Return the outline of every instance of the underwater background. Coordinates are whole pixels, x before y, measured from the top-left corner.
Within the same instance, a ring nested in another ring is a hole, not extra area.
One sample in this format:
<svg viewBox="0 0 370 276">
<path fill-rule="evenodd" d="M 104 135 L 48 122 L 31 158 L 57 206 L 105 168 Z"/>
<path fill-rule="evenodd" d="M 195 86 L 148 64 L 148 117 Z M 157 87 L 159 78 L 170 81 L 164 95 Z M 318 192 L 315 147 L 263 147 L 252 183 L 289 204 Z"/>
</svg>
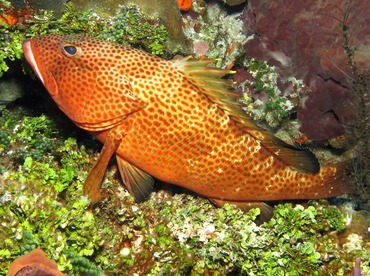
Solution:
<svg viewBox="0 0 370 276">
<path fill-rule="evenodd" d="M 370 34 L 368 25 L 370 4 L 367 0 L 339 1 L 312 1 L 306 4 L 295 1 L 245 1 L 241 0 L 205 1 L 86 1 L 0 1 L 0 216 L 0 274 L 5 276 L 12 261 L 40 247 L 65 275 L 353 275 L 370 275 L 369 134 L 369 88 Z M 43 34 L 81 34 L 137 48 L 168 60 L 178 55 L 185 56 L 217 58 L 217 67 L 232 69 L 233 90 L 242 95 L 245 112 L 259 125 L 290 144 L 299 143 L 312 150 L 322 164 L 351 158 L 348 168 L 354 190 L 353 195 L 324 200 L 276 202 L 272 219 L 261 224 L 254 221 L 260 212 L 257 208 L 244 213 L 231 204 L 220 208 L 197 194 L 159 182 L 148 201 L 138 204 L 126 190 L 120 179 L 115 161 L 110 163 L 103 183 L 104 199 L 92 207 L 83 192 L 84 180 L 103 146 L 88 133 L 76 127 L 58 108 L 23 58 L 22 41 Z"/>
</svg>

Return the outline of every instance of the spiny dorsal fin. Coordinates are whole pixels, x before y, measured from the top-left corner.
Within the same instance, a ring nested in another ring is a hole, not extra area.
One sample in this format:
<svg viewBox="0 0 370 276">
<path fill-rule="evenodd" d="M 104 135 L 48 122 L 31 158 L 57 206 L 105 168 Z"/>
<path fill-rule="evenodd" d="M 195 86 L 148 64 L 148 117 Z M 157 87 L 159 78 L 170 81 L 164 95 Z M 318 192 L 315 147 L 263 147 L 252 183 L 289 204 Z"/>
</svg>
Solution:
<svg viewBox="0 0 370 276">
<path fill-rule="evenodd" d="M 233 70 L 221 69 L 207 66 L 217 60 L 215 59 L 205 59 L 195 60 L 187 58 L 178 58 L 172 61 L 174 65 L 182 71 L 190 82 L 198 87 L 210 100 L 214 102 L 231 118 L 237 123 L 247 132 L 256 139 L 265 147 L 285 163 L 305 173 L 315 173 L 319 172 L 320 168 L 319 164 L 315 156 L 308 150 L 301 150 L 289 145 L 277 138 L 269 132 L 263 130 L 254 124 L 252 119 L 241 109 L 242 105 L 239 100 L 242 96 L 227 89 L 233 82 L 225 79 L 221 79 L 222 76 L 235 73 Z"/>
</svg>

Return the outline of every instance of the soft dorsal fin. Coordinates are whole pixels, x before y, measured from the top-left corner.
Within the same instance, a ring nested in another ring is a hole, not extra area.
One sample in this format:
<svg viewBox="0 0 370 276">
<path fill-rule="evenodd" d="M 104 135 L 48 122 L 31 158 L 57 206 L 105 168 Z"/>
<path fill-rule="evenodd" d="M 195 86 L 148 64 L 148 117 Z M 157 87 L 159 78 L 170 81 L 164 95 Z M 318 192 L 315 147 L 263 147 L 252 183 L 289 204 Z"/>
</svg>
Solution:
<svg viewBox="0 0 370 276">
<path fill-rule="evenodd" d="M 233 70 L 221 69 L 207 66 L 215 61 L 215 59 L 207 59 L 195 60 L 187 58 L 178 58 L 172 61 L 177 68 L 182 71 L 188 80 L 199 88 L 210 100 L 214 102 L 229 116 L 252 136 L 256 139 L 260 141 L 262 145 L 274 154 L 278 158 L 285 163 L 295 168 L 300 171 L 307 173 L 315 173 L 319 172 L 320 168 L 319 164 L 315 156 L 308 150 L 297 149 L 293 146 L 287 144 L 269 132 L 262 129 L 255 125 L 252 119 L 240 108 L 243 106 L 239 100 L 241 95 L 231 91 L 227 88 L 234 83 L 229 80 L 220 78 L 225 75 L 235 73 Z"/>
<path fill-rule="evenodd" d="M 129 163 L 123 159 L 118 155 L 116 155 L 119 170 L 124 183 L 129 191 L 134 197 L 136 202 L 140 203 L 146 200 L 149 196 L 152 191 L 154 183 L 154 178 L 142 170 Z"/>
</svg>

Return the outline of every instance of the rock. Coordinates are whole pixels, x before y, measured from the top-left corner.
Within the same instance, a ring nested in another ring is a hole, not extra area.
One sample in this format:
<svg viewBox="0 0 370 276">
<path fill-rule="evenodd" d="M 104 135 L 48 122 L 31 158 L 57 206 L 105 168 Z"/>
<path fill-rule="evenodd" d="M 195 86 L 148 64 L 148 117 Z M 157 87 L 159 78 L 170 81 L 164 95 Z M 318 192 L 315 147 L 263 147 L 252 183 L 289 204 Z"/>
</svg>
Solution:
<svg viewBox="0 0 370 276">
<path fill-rule="evenodd" d="M 177 1 L 169 0 L 150 1 L 138 0 L 127 0 L 119 2 L 113 0 L 105 1 L 72 0 L 71 3 L 74 8 L 79 11 L 86 11 L 91 9 L 97 12 L 100 16 L 107 17 L 114 16 L 117 10 L 119 5 L 137 5 L 144 14 L 150 17 L 157 17 L 166 28 L 168 32 L 168 39 L 167 46 L 171 52 L 190 53 L 190 45 L 183 32 L 182 25 L 182 19 L 179 7 L 178 6 Z"/>
<path fill-rule="evenodd" d="M 246 2 L 246 0 L 223 0 L 224 3 L 230 6 L 235 6 Z"/>
<path fill-rule="evenodd" d="M 66 0 L 56 0 L 52 1 L 48 0 L 27 0 L 29 1 L 19 0 L 12 0 L 10 2 L 15 9 L 20 10 L 24 8 L 26 1 L 28 5 L 29 5 L 38 9 L 51 10 L 53 11 L 56 18 L 60 18 L 61 17 L 63 13 L 65 8 Z"/>
<path fill-rule="evenodd" d="M 6 106 L 8 104 L 23 96 L 24 87 L 22 83 L 20 83 L 17 79 L 13 78 L 9 79 L 3 78 L 0 81 L 0 111 L 4 109 Z"/>
<path fill-rule="evenodd" d="M 253 39 L 247 41 L 244 46 L 246 57 L 265 60 L 271 65 L 276 66 L 283 80 L 279 88 L 287 95 L 290 91 L 284 82 L 291 77 L 302 79 L 311 92 L 304 100 L 301 107 L 298 111 L 298 118 L 301 122 L 301 131 L 314 140 L 328 139 L 344 133 L 343 125 L 349 123 L 355 119 L 356 111 L 352 105 L 351 78 L 354 78 L 352 70 L 348 65 L 348 57 L 343 47 L 343 21 L 348 28 L 347 32 L 349 36 L 349 47 L 356 47 L 354 59 L 360 72 L 370 65 L 370 33 L 368 21 L 368 12 L 370 5 L 369 0 L 355 0 L 350 2 L 342 0 L 326 1 L 308 1 L 304 2 L 292 1 L 279 1 L 255 0 L 249 3 L 241 17 L 245 24 L 245 30 L 247 35 L 255 34 Z"/>
</svg>

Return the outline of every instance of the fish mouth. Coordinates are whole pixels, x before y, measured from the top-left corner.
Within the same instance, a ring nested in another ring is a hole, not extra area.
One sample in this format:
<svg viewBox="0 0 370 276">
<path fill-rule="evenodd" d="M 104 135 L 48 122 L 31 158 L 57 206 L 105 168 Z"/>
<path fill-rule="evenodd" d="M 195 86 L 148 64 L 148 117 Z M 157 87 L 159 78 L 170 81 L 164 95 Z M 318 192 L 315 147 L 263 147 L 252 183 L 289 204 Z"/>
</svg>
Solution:
<svg viewBox="0 0 370 276">
<path fill-rule="evenodd" d="M 32 48 L 31 41 L 29 40 L 25 40 L 22 44 L 24 54 L 26 58 L 26 59 L 31 66 L 33 70 L 38 77 L 45 86 L 45 83 L 41 73 L 37 65 L 37 63 L 33 53 Z"/>
</svg>

